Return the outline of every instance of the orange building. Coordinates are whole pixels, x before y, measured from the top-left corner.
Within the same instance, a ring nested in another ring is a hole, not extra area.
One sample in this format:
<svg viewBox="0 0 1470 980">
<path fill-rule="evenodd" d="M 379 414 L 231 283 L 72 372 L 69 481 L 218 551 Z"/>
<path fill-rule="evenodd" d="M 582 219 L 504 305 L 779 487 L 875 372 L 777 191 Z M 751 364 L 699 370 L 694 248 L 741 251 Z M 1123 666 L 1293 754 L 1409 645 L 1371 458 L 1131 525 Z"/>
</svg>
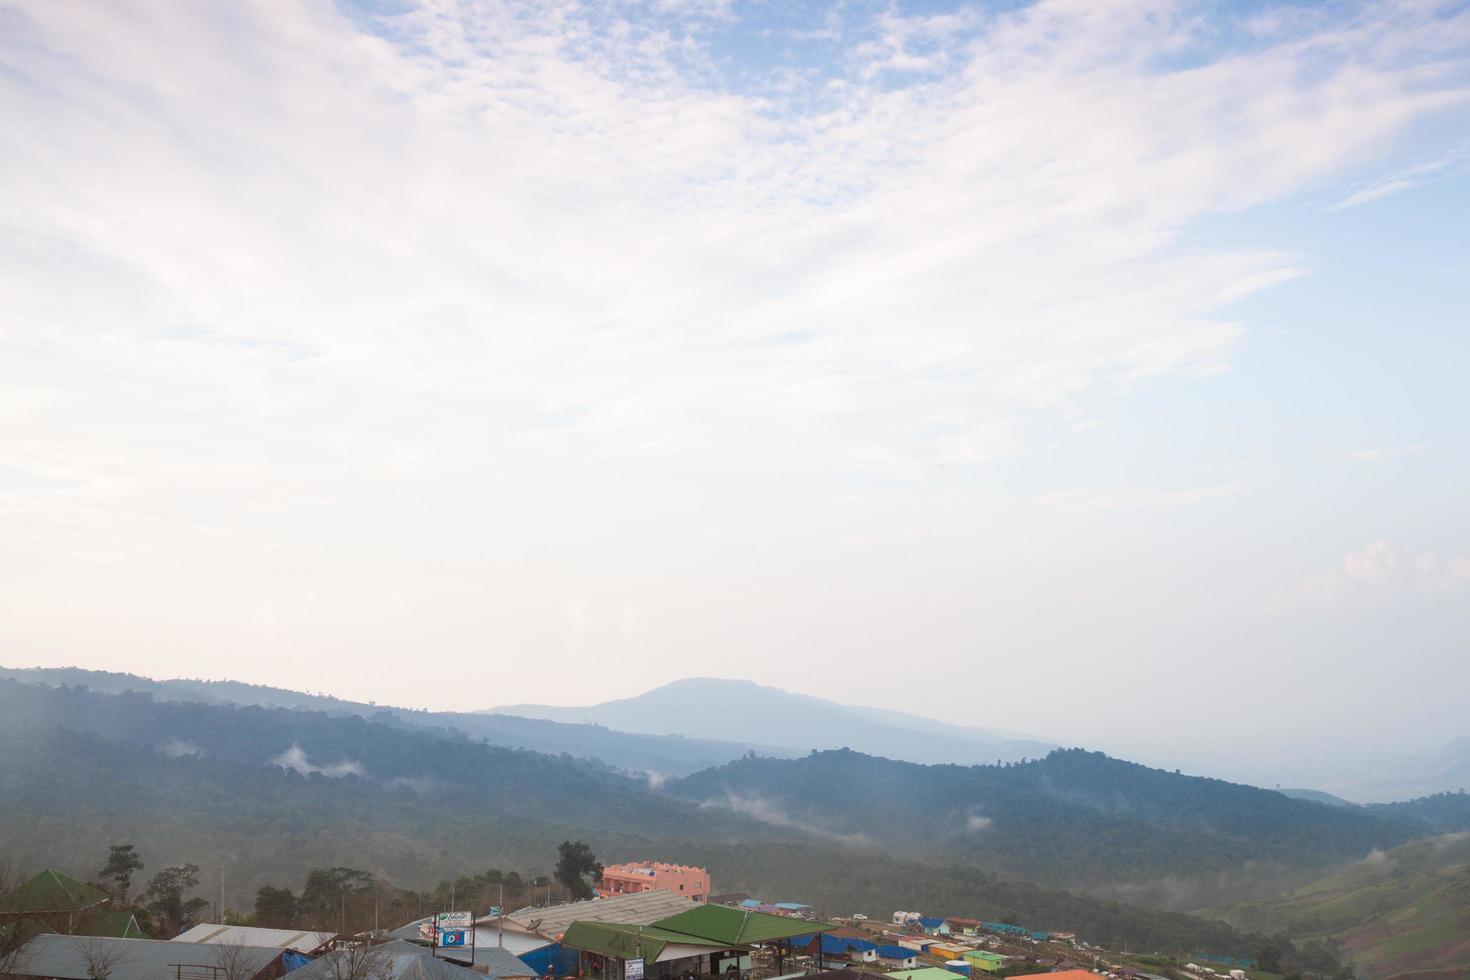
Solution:
<svg viewBox="0 0 1470 980">
<path fill-rule="evenodd" d="M 606 897 L 638 893 L 657 889 L 673 892 L 700 903 L 706 903 L 710 892 L 708 871 L 704 868 L 655 862 L 637 862 L 606 866 L 596 886 L 599 896 Z"/>
</svg>

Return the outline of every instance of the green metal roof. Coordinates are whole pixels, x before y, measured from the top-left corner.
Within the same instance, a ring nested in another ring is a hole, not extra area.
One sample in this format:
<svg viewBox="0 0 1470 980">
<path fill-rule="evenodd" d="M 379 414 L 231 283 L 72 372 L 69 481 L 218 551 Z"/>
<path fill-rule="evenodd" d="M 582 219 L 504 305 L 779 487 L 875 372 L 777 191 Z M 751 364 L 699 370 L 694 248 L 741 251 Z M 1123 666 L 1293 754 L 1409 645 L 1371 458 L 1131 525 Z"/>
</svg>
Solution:
<svg viewBox="0 0 1470 980">
<path fill-rule="evenodd" d="M 962 980 L 964 975 L 937 967 L 925 967 L 912 970 L 899 971 L 886 974 L 887 980 Z"/>
<path fill-rule="evenodd" d="M 0 913 L 37 913 L 59 911 L 76 911 L 93 907 L 108 901 L 109 895 L 95 887 L 47 868 L 11 892 L 0 897 Z"/>
<path fill-rule="evenodd" d="M 562 945 L 619 959 L 641 958 L 653 963 L 669 944 L 706 946 L 717 949 L 727 948 L 727 944 L 715 940 L 674 932 L 655 926 L 641 926 L 634 924 L 587 921 L 578 921 L 571 924 L 563 935 Z"/>
<path fill-rule="evenodd" d="M 688 936 L 710 939 L 732 947 L 777 940 L 834 929 L 831 924 L 798 919 L 713 904 L 705 904 L 657 921 L 654 926 Z"/>
</svg>

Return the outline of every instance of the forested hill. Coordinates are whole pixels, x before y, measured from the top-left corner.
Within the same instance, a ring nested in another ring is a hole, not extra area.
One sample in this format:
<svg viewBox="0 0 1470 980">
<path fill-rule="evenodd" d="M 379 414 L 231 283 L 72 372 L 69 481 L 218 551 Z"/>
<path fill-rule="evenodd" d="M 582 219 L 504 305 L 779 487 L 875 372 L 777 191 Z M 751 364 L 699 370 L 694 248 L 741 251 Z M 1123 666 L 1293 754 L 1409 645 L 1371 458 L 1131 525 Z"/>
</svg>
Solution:
<svg viewBox="0 0 1470 980">
<path fill-rule="evenodd" d="M 381 723 L 413 727 L 452 728 L 495 745 L 596 759 L 626 771 L 654 773 L 660 776 L 687 774 L 737 758 L 753 747 L 765 754 L 781 753 L 745 743 L 615 731 L 602 726 L 489 713 L 435 712 L 363 703 L 328 696 L 240 682 L 185 679 L 157 680 L 132 674 L 71 668 L 0 668 L 0 676 L 32 684 L 80 687 L 107 694 L 150 693 L 157 699 L 212 704 L 287 708 L 372 718 Z"/>
<path fill-rule="evenodd" d="M 560 840 L 585 839 L 605 861 L 659 858 L 707 865 L 718 888 L 806 898 L 833 912 L 885 914 L 896 905 L 954 915 L 1013 917 L 1036 928 L 1061 928 L 1153 949 L 1250 952 L 1255 941 L 1222 923 L 1108 902 L 1010 880 L 974 868 L 926 866 L 653 793 L 645 783 L 584 761 L 482 745 L 453 732 L 436 733 L 315 712 L 155 701 L 147 695 L 109 695 L 0 681 L 0 812 L 7 814 L 3 849 L 22 867 L 52 866 L 87 878 L 110 841 L 134 843 L 154 868 L 187 861 L 201 865 L 205 892 L 215 893 L 223 876 L 229 904 L 244 908 L 259 885 L 298 880 L 312 867 L 341 865 L 368 869 L 410 888 L 494 866 L 547 871 Z"/>
<path fill-rule="evenodd" d="M 1000 766 L 918 766 L 842 750 L 814 753 L 797 761 L 749 757 L 669 783 L 665 791 L 692 801 L 719 805 L 827 834 L 866 838 L 911 857 L 973 864 L 1051 884 L 1105 891 L 1118 885 L 1140 895 L 1151 878 L 1167 884 L 1168 891 L 1147 898 L 1186 907 L 1221 895 L 1220 885 L 1236 881 L 1248 889 L 1247 871 L 1287 874 L 1349 860 L 1430 832 L 1413 813 L 1380 813 L 1292 799 L 1273 791 L 1162 771 L 1075 749 L 1056 751 L 1039 760 Z"/>
</svg>

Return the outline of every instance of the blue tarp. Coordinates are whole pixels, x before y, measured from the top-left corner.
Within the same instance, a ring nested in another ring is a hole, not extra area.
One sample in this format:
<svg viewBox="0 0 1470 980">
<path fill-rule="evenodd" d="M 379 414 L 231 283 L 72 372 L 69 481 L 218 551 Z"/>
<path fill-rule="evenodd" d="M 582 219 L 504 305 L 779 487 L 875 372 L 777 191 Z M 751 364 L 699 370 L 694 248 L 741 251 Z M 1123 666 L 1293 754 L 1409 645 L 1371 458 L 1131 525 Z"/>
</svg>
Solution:
<svg viewBox="0 0 1470 980">
<path fill-rule="evenodd" d="M 305 966 L 313 961 L 310 956 L 291 950 L 287 950 L 282 956 L 282 965 L 285 972 L 290 972 Z"/>
<path fill-rule="evenodd" d="M 539 976 L 546 976 L 550 966 L 555 976 L 573 976 L 577 974 L 580 965 L 578 951 L 566 948 L 559 944 L 553 943 L 526 953 L 518 954 L 518 958 Z"/>
</svg>

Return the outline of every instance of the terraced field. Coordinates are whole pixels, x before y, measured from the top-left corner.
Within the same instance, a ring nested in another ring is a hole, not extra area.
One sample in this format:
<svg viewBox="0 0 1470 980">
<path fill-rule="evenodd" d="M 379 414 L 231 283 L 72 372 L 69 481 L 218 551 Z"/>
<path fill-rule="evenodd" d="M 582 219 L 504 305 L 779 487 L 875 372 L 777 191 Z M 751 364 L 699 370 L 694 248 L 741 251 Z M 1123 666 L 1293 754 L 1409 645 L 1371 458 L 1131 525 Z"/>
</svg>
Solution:
<svg viewBox="0 0 1470 980">
<path fill-rule="evenodd" d="M 1239 927 L 1264 932 L 1283 932 L 1297 940 L 1333 938 L 1342 944 L 1344 955 L 1362 976 L 1380 979 L 1399 977 L 1429 980 L 1470 978 L 1470 834 L 1454 834 L 1415 842 L 1367 859 L 1273 901 L 1225 906 L 1208 912 Z"/>
</svg>

